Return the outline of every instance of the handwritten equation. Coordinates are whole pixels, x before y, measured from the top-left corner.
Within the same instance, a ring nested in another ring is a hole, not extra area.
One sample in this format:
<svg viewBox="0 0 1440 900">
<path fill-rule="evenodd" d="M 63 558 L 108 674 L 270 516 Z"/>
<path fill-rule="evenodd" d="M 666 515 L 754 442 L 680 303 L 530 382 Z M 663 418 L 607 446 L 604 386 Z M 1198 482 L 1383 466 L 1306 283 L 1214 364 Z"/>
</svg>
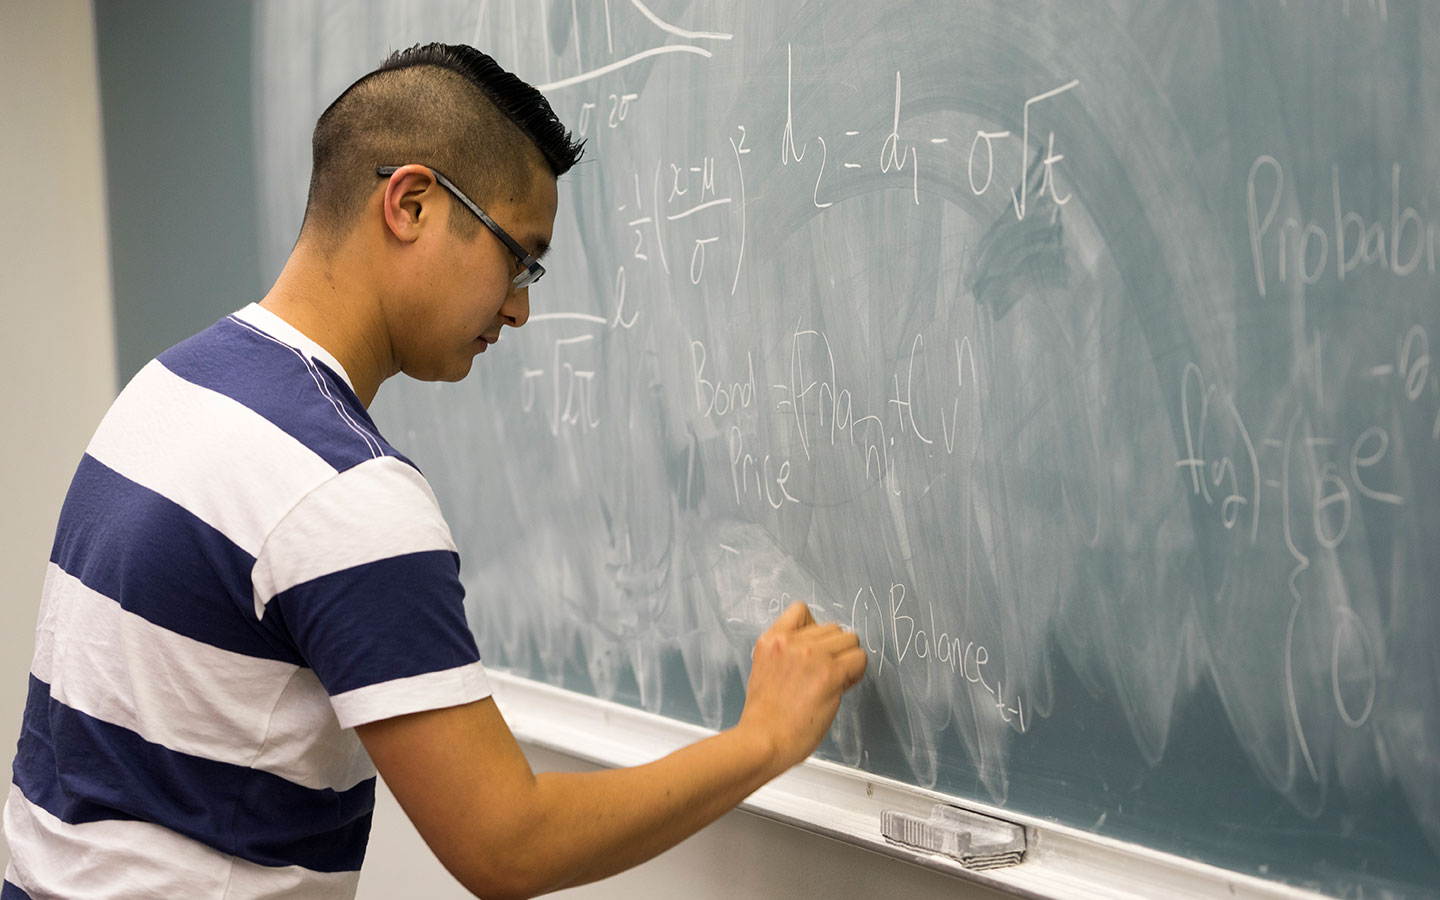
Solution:
<svg viewBox="0 0 1440 900">
<path fill-rule="evenodd" d="M 1009 223 L 1057 222 L 1080 188 L 1061 106 L 1084 96 L 1081 78 L 1062 78 L 1014 103 L 1005 125 L 970 123 L 960 136 L 927 128 L 926 117 L 908 114 L 905 71 L 887 74 L 883 109 L 854 109 L 853 128 L 834 109 L 817 118 L 811 85 L 824 80 L 788 42 L 771 75 L 784 86 L 783 113 L 763 126 L 739 120 L 680 155 L 630 135 L 647 116 L 666 113 L 648 95 L 655 88 L 595 90 L 594 80 L 663 51 L 659 47 L 556 81 L 551 88 L 583 88 L 570 95 L 580 135 L 626 147 L 625 168 L 608 174 L 600 222 L 613 245 L 601 311 L 537 313 L 545 350 L 522 362 L 520 409 L 542 420 L 553 436 L 588 434 L 625 424 L 608 422 L 606 347 L 624 334 L 646 334 L 654 319 L 676 322 L 675 306 L 687 303 L 763 306 L 745 272 L 773 247 L 751 247 L 756 216 L 796 219 L 850 215 L 846 201 L 881 193 L 919 218 L 928 204 L 954 201 L 931 196 L 928 180 L 958 188 Z M 904 350 L 857 366 L 849 335 L 840 338 L 835 325 L 801 313 L 767 346 L 744 345 L 698 327 L 645 351 L 685 363 L 668 369 L 685 423 L 723 453 L 723 491 L 706 495 L 745 518 L 779 517 L 790 508 L 814 507 L 814 480 L 831 477 L 883 493 L 892 507 L 920 497 L 951 470 L 966 477 L 984 405 L 982 363 L 995 350 L 966 328 L 906 331 Z M 1395 438 L 1382 422 L 1341 437 L 1320 432 L 1300 408 L 1280 429 L 1256 433 L 1217 374 L 1190 362 L 1182 371 L 1178 413 L 1185 442 L 1174 463 L 1191 498 L 1213 512 L 1218 526 L 1255 544 L 1271 528 L 1292 555 L 1288 584 L 1298 617 L 1303 598 L 1296 578 L 1313 563 L 1296 536 L 1303 530 L 1323 552 L 1342 546 L 1360 502 L 1400 507 L 1408 500 L 1391 473 Z M 1426 204 L 1406 196 L 1406 174 L 1398 162 L 1390 168 L 1388 207 L 1383 216 L 1356 205 L 1340 165 L 1332 167 L 1329 210 L 1301 212 L 1284 164 L 1261 154 L 1248 172 L 1243 213 L 1258 296 L 1384 271 L 1394 277 L 1435 274 L 1440 222 L 1429 219 Z M 847 606 L 826 611 L 860 633 L 877 671 L 937 667 L 986 697 L 1000 721 L 1024 731 L 1030 714 L 1019 694 L 989 675 L 999 655 L 985 635 L 957 635 L 934 616 L 933 599 L 917 600 L 909 582 L 898 576 L 887 585 L 858 587 Z M 1365 377 L 1394 386 L 1440 442 L 1440 381 L 1430 365 L 1429 335 L 1418 324 L 1398 337 L 1394 359 L 1376 361 Z M 710 46 L 734 36 L 676 28 L 634 3 L 661 30 L 690 42 L 664 48 L 711 58 Z M 1374 704 L 1374 675 L 1359 697 L 1342 692 L 1336 665 L 1337 712 L 1353 728 L 1367 721 Z M 1374 639 L 1353 615 L 1337 626 L 1337 640 L 1357 644 L 1372 665 Z M 779 598 L 746 598 L 756 611 Z M 1292 716 L 1304 749 L 1304 731 L 1292 701 Z M 1384 18 L 1383 1 L 1367 9 Z"/>
<path fill-rule="evenodd" d="M 1255 435 L 1244 420 L 1235 398 L 1192 362 L 1183 372 L 1180 405 L 1185 447 L 1175 466 L 1183 472 L 1192 496 L 1213 511 L 1225 531 L 1238 530 L 1251 546 L 1260 540 L 1263 528 L 1276 530 L 1290 558 L 1286 585 L 1292 600 L 1283 651 L 1289 690 L 1289 718 L 1311 778 L 1320 779 L 1293 686 L 1296 676 L 1294 637 L 1300 616 L 1318 600 L 1301 586 L 1301 576 L 1317 564 L 1316 553 L 1335 553 L 1348 538 L 1359 504 L 1369 502 L 1379 509 L 1403 507 L 1413 501 L 1399 483 L 1394 441 L 1388 424 L 1368 424 L 1342 441 L 1316 428 L 1303 405 L 1298 405 L 1278 429 Z M 1364 726 L 1375 708 L 1380 682 L 1381 646 L 1366 624 L 1347 604 L 1333 610 L 1329 674 L 1335 714 L 1349 729 Z M 1431 441 L 1430 454 L 1440 449 L 1440 376 L 1432 369 L 1428 331 L 1418 324 L 1397 335 L 1394 358 L 1362 369 L 1359 377 L 1374 382 L 1381 389 L 1380 408 L 1399 408 L 1404 417 L 1420 416 Z M 1316 383 L 1323 385 L 1323 365 L 1318 341 L 1312 357 Z"/>
</svg>

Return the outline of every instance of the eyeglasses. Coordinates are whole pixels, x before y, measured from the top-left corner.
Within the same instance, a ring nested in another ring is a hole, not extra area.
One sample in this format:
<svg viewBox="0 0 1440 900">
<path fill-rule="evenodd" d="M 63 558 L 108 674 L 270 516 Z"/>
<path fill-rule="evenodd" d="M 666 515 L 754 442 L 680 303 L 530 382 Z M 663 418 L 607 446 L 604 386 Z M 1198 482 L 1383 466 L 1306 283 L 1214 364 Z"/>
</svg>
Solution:
<svg viewBox="0 0 1440 900">
<path fill-rule="evenodd" d="M 543 265 L 518 242 L 506 232 L 474 202 L 469 198 L 445 176 L 432 168 L 426 167 L 441 185 L 451 193 L 475 215 L 507 248 L 515 257 L 522 269 L 514 278 L 512 282 L 513 289 L 522 289 L 539 280 L 546 273 Z M 377 169 L 377 176 L 388 177 L 400 168 L 399 166 L 382 166 Z"/>
</svg>

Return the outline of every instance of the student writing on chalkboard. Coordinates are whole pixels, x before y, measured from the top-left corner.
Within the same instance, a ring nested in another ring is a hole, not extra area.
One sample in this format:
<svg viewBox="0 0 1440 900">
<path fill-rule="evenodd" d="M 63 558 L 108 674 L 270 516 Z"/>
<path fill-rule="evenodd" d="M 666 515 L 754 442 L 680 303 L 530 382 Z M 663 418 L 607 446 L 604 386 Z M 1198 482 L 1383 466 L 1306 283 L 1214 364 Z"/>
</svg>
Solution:
<svg viewBox="0 0 1440 900">
<path fill-rule="evenodd" d="M 472 48 L 432 45 L 398 53 L 346 90 L 318 120 L 306 217 L 291 257 L 269 295 L 152 360 L 121 393 L 87 448 L 64 504 L 44 588 L 28 702 L 3 823 L 13 856 L 2 897 L 353 897 L 369 829 L 377 768 L 439 858 L 471 892 L 487 897 L 527 896 L 603 877 L 645 860 L 699 829 L 818 746 L 844 693 L 861 678 L 866 658 L 852 633 L 813 623 L 803 605 L 790 608 L 758 642 L 740 724 L 645 767 L 584 774 L 533 774 L 494 704 L 464 615 L 455 546 L 426 481 L 381 435 L 365 410 L 383 380 L 401 371 L 420 379 L 459 380 L 507 327 L 523 326 L 557 211 L 556 181 L 581 153 L 541 95 Z M 504 459 L 486 467 L 502 491 Z M 526 603 L 526 597 L 480 597 L 480 602 Z"/>
</svg>

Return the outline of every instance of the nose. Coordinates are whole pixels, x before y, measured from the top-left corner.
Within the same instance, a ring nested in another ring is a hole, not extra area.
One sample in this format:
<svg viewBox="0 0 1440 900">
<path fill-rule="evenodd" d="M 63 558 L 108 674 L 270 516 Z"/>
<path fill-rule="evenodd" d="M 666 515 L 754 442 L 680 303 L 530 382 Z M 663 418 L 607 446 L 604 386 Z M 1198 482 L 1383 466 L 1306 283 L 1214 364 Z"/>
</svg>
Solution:
<svg viewBox="0 0 1440 900">
<path fill-rule="evenodd" d="M 528 299 L 528 287 L 512 290 L 501 308 L 501 314 L 506 324 L 513 328 L 521 327 L 527 322 L 530 314 Z"/>
</svg>

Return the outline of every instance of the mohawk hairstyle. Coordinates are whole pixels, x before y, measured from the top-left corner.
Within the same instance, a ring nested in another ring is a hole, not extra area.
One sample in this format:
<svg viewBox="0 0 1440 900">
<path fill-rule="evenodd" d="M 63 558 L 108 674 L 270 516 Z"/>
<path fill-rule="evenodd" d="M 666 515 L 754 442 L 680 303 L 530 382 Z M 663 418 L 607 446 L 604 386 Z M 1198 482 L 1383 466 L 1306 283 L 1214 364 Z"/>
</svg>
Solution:
<svg viewBox="0 0 1440 900">
<path fill-rule="evenodd" d="M 527 136 L 544 157 L 553 175 L 558 178 L 568 172 L 581 158 L 585 141 L 575 142 L 553 111 L 546 98 L 536 89 L 501 67 L 492 57 L 470 46 L 430 43 L 395 52 L 376 70 L 376 74 L 418 66 L 433 66 L 450 70 L 462 76 L 479 88 L 498 110 Z"/>
<path fill-rule="evenodd" d="M 557 178 L 570 170 L 582 157 L 585 141 L 576 141 L 539 91 L 499 66 L 492 57 L 469 46 L 433 43 L 392 53 L 379 68 L 355 81 L 320 115 L 312 139 L 312 174 L 302 233 L 334 246 L 355 221 L 377 184 L 376 167 L 420 163 L 442 172 L 483 206 L 498 201 L 516 202 L 528 194 L 533 178 L 544 169 Z M 473 234 L 480 224 L 472 215 L 450 216 L 450 228 L 463 235 Z"/>
</svg>

